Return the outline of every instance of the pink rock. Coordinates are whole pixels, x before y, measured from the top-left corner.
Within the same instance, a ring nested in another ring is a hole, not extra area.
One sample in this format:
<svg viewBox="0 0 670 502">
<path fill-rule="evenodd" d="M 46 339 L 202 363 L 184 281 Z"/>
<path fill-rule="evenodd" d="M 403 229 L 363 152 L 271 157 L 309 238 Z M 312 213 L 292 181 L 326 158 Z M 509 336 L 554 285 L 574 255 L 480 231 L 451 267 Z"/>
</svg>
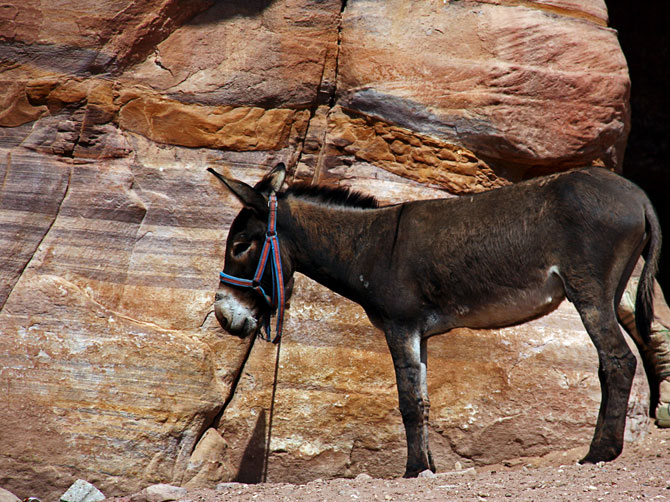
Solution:
<svg viewBox="0 0 670 502">
<path fill-rule="evenodd" d="M 20 499 L 12 493 L 11 492 L 0 487 L 0 502 L 20 502 L 21 499 Z"/>
<path fill-rule="evenodd" d="M 464 4 L 454 2 L 411 5 L 401 1 L 386 2 L 382 8 L 375 2 L 361 1 L 348 5 L 343 17 L 341 59 L 339 65 L 338 93 L 342 105 L 467 147 L 495 163 L 524 169 L 538 165 L 565 166 L 586 164 L 598 159 L 613 167 L 620 167 L 629 125 L 628 99 L 630 87 L 626 64 L 614 31 L 606 27 L 601 17 L 576 14 L 567 7 L 551 9 L 546 4 L 515 6 L 473 2 Z M 604 11 L 603 2 L 591 2 L 601 7 Z"/>
<path fill-rule="evenodd" d="M 157 484 L 148 487 L 136 494 L 130 497 L 130 502 L 167 502 L 183 500 L 188 494 L 186 489 L 177 486 L 166 484 Z"/>
</svg>

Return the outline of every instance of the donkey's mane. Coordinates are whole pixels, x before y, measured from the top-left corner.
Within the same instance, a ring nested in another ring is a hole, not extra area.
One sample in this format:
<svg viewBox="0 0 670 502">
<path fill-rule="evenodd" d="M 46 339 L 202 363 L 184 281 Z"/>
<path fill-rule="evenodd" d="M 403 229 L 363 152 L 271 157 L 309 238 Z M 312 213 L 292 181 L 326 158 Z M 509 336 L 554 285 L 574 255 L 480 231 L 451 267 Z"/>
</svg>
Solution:
<svg viewBox="0 0 670 502">
<path fill-rule="evenodd" d="M 376 198 L 348 188 L 322 185 L 314 185 L 303 182 L 298 182 L 293 184 L 286 190 L 285 194 L 300 198 L 308 198 L 322 203 L 366 209 L 373 209 L 379 207 L 379 203 Z"/>
</svg>

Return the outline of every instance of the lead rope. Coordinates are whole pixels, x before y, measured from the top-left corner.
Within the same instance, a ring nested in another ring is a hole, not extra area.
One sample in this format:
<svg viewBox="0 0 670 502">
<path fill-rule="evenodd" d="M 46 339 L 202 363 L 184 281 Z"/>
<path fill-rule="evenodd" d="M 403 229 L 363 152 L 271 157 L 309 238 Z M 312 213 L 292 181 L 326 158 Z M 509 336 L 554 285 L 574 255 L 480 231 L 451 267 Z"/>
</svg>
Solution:
<svg viewBox="0 0 670 502">
<path fill-rule="evenodd" d="M 279 254 L 279 246 L 276 234 L 276 198 L 274 194 L 270 197 L 270 212 L 268 228 L 268 235 L 271 239 L 271 250 L 273 257 L 271 265 L 274 277 L 273 286 L 273 297 L 277 297 L 276 303 L 277 307 L 277 322 L 275 339 L 271 341 L 269 318 L 266 328 L 267 336 L 266 340 L 274 342 L 277 346 L 271 401 L 268 424 L 268 432 L 266 444 L 264 463 L 263 482 L 267 482 L 267 478 L 269 465 L 269 459 L 271 448 L 272 430 L 277 386 L 283 323 L 284 301 L 284 291 L 283 278 L 281 268 L 281 258 Z"/>
<path fill-rule="evenodd" d="M 278 373 L 280 357 L 281 337 L 276 341 L 277 349 L 274 373 L 274 378 L 268 424 L 268 430 L 264 461 L 263 483 L 267 482 L 269 459 L 271 448 L 272 429 L 274 412 L 276 392 L 278 377 Z"/>
<path fill-rule="evenodd" d="M 268 424 L 268 431 L 264 463 L 263 482 L 267 482 L 267 478 L 271 448 L 272 430 L 277 386 L 283 323 L 284 307 L 284 288 L 278 239 L 276 233 L 276 197 L 274 192 L 270 198 L 270 211 L 268 227 L 268 236 L 271 240 L 272 261 L 271 266 L 274 277 L 273 286 L 273 299 L 276 295 L 277 319 L 275 340 L 271 340 L 270 329 L 270 322 L 268 317 L 268 324 L 266 328 L 267 336 L 266 340 L 276 343 L 277 347 L 270 410 Z"/>
</svg>

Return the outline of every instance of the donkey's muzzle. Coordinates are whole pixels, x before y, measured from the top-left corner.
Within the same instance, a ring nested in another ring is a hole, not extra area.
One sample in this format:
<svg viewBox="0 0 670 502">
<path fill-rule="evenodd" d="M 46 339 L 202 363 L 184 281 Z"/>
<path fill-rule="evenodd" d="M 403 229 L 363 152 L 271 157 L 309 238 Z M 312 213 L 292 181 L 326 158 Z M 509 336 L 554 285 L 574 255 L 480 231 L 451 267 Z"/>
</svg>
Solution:
<svg viewBox="0 0 670 502">
<path fill-rule="evenodd" d="M 224 291 L 217 292 L 214 305 L 214 312 L 217 320 L 222 328 L 232 335 L 244 338 L 257 332 L 259 327 L 258 314 L 254 306 L 247 303 L 247 296 L 232 290 L 228 292 Z"/>
</svg>

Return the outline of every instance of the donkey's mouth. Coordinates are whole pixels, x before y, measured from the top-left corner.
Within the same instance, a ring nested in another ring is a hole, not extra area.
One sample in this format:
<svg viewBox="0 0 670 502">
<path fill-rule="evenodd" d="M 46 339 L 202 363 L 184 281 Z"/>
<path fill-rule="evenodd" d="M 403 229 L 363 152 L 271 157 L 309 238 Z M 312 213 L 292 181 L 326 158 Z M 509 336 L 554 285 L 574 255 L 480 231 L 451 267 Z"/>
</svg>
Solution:
<svg viewBox="0 0 670 502">
<path fill-rule="evenodd" d="M 244 308 L 240 308 L 238 304 L 231 307 L 231 304 L 224 299 L 214 302 L 214 312 L 219 325 L 227 332 L 232 335 L 242 338 L 246 338 L 251 335 L 256 335 L 262 324 L 261 319 L 257 319 L 253 313 Z"/>
<path fill-rule="evenodd" d="M 225 318 L 219 319 L 219 324 L 228 334 L 244 339 L 252 335 L 255 335 L 259 332 L 261 325 L 252 319 L 245 319 L 239 324 L 231 324 L 229 320 Z"/>
</svg>

